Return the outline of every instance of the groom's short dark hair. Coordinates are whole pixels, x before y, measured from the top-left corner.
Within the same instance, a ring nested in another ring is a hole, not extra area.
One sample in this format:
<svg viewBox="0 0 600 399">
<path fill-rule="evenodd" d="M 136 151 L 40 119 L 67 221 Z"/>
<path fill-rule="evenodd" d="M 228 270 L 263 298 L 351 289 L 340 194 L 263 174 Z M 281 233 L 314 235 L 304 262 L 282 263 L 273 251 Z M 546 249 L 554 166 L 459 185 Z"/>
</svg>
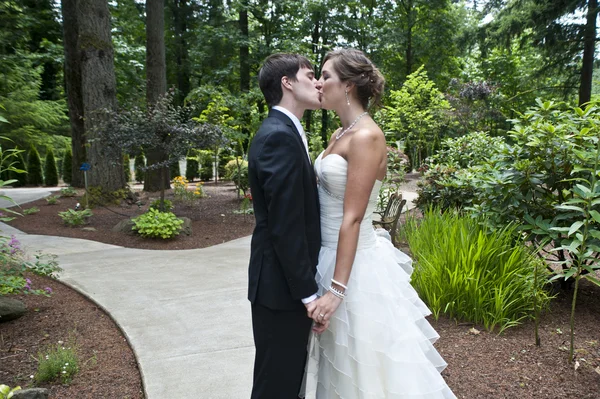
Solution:
<svg viewBox="0 0 600 399">
<path fill-rule="evenodd" d="M 269 107 L 279 104 L 283 96 L 281 85 L 281 81 L 282 77 L 287 76 L 290 80 L 295 81 L 297 73 L 301 68 L 307 68 L 313 70 L 311 62 L 305 57 L 299 54 L 279 53 L 275 53 L 266 58 L 258 74 L 259 86 Z"/>
</svg>

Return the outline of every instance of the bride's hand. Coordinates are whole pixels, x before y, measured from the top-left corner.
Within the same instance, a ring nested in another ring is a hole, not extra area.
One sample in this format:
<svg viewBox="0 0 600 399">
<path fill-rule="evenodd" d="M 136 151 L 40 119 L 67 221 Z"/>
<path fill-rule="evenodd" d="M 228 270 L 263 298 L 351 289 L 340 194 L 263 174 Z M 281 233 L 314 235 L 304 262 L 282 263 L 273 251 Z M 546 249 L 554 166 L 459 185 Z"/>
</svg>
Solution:
<svg viewBox="0 0 600 399">
<path fill-rule="evenodd" d="M 330 319 L 340 305 L 342 300 L 328 291 L 316 301 L 316 305 L 310 317 L 318 323 L 328 323 Z"/>
</svg>

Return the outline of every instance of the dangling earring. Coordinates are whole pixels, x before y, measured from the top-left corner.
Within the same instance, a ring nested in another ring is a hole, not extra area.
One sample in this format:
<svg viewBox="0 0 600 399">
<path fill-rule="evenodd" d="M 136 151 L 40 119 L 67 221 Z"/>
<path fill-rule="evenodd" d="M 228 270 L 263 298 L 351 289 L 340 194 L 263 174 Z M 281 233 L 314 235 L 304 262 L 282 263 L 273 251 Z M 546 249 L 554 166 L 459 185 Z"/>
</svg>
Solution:
<svg viewBox="0 0 600 399">
<path fill-rule="evenodd" d="M 346 88 L 345 93 L 346 98 L 347 102 L 347 105 L 350 106 L 350 102 L 348 94 L 348 90 Z"/>
</svg>

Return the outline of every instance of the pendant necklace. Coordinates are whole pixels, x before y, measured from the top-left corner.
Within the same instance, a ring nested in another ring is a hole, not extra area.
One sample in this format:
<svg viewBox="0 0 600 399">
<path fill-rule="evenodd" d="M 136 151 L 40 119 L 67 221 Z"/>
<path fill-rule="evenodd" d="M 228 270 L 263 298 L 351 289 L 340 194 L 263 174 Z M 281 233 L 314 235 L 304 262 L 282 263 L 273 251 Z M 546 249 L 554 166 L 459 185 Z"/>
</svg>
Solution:
<svg viewBox="0 0 600 399">
<path fill-rule="evenodd" d="M 347 132 L 356 125 L 357 122 L 364 116 L 368 114 L 368 113 L 369 112 L 365 111 L 356 118 L 347 128 L 343 130 L 338 134 L 336 136 L 336 140 L 338 140 Z"/>
</svg>

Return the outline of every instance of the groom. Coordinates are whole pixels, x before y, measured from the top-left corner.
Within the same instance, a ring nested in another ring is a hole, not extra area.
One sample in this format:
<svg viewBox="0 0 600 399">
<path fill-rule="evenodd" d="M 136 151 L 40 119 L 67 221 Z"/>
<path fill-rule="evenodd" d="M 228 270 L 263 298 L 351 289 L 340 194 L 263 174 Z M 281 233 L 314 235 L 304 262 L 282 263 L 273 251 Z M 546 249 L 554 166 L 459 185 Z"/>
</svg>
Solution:
<svg viewBox="0 0 600 399">
<path fill-rule="evenodd" d="M 308 339 L 312 321 L 306 314 L 314 309 L 317 290 L 315 278 L 320 242 L 319 206 L 315 175 L 310 161 L 305 133 L 299 121 L 306 109 L 320 109 L 318 85 L 312 66 L 307 58 L 294 54 L 273 54 L 266 59 L 258 75 L 259 83 L 270 111 L 254 138 L 249 153 L 249 181 L 252 194 L 256 224 L 252 238 L 249 271 L 249 288 L 248 297 L 251 303 L 253 330 L 256 349 L 252 399 L 296 399 L 298 395 L 304 371 Z M 323 325 L 317 325 L 315 329 L 325 329 Z"/>
</svg>

